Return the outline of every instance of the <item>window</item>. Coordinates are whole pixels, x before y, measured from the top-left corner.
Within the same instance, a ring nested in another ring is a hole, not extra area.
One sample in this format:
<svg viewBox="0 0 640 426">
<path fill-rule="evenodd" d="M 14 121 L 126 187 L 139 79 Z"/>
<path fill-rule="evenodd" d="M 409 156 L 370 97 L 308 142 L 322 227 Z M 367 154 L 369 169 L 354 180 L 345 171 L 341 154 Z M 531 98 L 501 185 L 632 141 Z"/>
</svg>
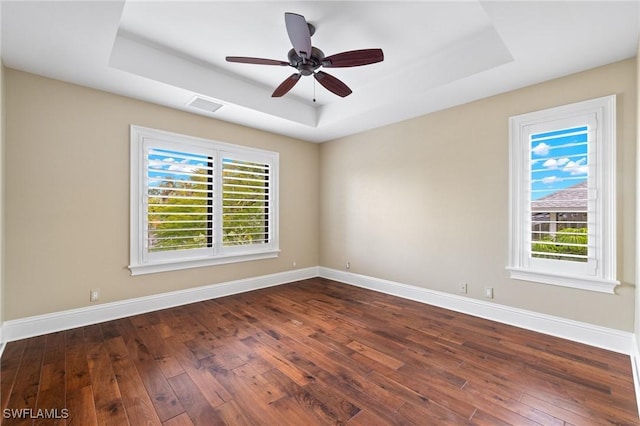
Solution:
<svg viewBox="0 0 640 426">
<path fill-rule="evenodd" d="M 508 269 L 512 278 L 611 293 L 619 283 L 616 279 L 615 172 L 615 95 L 551 109 L 510 117 L 510 252 Z"/>
<path fill-rule="evenodd" d="M 277 180 L 279 155 L 275 153 L 150 129 L 132 125 L 131 130 L 131 250 L 130 269 L 133 275 L 277 257 L 278 251 Z"/>
</svg>

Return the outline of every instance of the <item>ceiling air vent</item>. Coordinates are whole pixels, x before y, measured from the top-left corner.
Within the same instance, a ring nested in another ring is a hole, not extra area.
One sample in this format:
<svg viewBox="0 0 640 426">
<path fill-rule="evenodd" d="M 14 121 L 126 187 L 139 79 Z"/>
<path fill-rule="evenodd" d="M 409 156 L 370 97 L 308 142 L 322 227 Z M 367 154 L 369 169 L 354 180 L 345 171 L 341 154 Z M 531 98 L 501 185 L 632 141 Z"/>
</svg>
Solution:
<svg viewBox="0 0 640 426">
<path fill-rule="evenodd" d="M 192 108 L 199 109 L 207 112 L 212 113 L 219 109 L 222 105 L 207 99 L 203 98 L 199 96 L 196 96 L 186 105 Z"/>
</svg>

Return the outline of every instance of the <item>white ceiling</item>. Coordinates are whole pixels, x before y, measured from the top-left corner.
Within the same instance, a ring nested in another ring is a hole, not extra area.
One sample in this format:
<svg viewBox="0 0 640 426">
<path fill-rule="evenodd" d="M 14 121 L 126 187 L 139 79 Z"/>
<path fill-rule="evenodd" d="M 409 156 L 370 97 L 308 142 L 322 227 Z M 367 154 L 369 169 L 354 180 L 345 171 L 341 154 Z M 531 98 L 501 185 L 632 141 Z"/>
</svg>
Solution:
<svg viewBox="0 0 640 426">
<path fill-rule="evenodd" d="M 310 141 L 321 142 L 634 56 L 638 40 L 640 11 L 638 1 L 541 1 L 535 2 L 513 1 L 390 1 L 299 1 L 295 2 L 147 1 L 1 1 L 1 57 L 6 66 L 159 104 Z M 286 67 L 227 63 L 224 56 L 246 56 L 285 60 L 291 47 L 284 24 L 284 12 L 300 13 L 317 28 L 311 42 L 327 55 L 355 49 L 383 48 L 385 61 L 363 67 L 327 69 L 329 73 L 344 81 L 354 92 L 346 98 L 337 97 L 306 76 L 283 98 L 271 98 L 272 91 L 295 70 Z M 196 95 L 224 105 L 212 114 L 187 106 Z"/>
</svg>

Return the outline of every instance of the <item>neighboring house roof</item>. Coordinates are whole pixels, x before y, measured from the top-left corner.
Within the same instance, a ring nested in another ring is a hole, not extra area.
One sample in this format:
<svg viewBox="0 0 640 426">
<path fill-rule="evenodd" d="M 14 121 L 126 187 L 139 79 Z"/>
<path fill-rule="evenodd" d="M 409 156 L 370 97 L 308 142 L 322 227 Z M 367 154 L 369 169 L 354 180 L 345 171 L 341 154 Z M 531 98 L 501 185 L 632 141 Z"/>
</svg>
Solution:
<svg viewBox="0 0 640 426">
<path fill-rule="evenodd" d="M 584 181 L 572 186 L 555 192 L 532 202 L 532 211 L 540 212 L 551 211 L 587 211 L 587 180 Z"/>
</svg>

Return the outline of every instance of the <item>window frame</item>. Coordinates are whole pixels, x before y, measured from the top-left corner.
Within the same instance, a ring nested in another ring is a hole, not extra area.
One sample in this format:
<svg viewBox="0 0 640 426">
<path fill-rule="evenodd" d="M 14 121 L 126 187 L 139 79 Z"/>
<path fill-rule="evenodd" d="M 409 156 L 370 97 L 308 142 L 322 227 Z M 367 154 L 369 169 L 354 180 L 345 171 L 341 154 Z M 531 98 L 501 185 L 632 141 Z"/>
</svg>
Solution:
<svg viewBox="0 0 640 426">
<path fill-rule="evenodd" d="M 536 282 L 613 294 L 620 283 L 616 278 L 617 267 L 616 252 L 616 95 L 612 95 L 509 117 L 509 256 L 507 269 L 512 279 Z M 597 121 L 594 138 L 588 145 L 589 189 L 595 197 L 595 202 L 589 206 L 588 213 L 593 219 L 593 235 L 595 240 L 592 254 L 595 268 L 590 272 L 571 261 L 541 259 L 531 260 L 531 211 L 529 191 L 530 179 L 530 144 L 529 135 L 537 133 L 542 129 L 562 129 L 560 122 L 570 123 L 579 118 L 591 116 Z"/>
<path fill-rule="evenodd" d="M 143 127 L 131 124 L 130 131 L 130 261 L 129 267 L 132 276 L 138 275 L 179 270 L 232 263 L 275 258 L 279 255 L 278 182 L 279 168 L 279 153 Z M 212 247 L 151 253 L 146 248 L 147 229 L 146 225 L 147 215 L 147 151 L 149 147 L 174 150 L 179 152 L 206 155 L 210 158 L 214 166 L 213 179 L 213 193 L 214 201 L 212 231 L 214 236 Z M 256 161 L 269 165 L 268 242 L 263 244 L 227 246 L 223 245 L 222 224 L 222 163 L 226 155 L 246 161 Z"/>
</svg>

